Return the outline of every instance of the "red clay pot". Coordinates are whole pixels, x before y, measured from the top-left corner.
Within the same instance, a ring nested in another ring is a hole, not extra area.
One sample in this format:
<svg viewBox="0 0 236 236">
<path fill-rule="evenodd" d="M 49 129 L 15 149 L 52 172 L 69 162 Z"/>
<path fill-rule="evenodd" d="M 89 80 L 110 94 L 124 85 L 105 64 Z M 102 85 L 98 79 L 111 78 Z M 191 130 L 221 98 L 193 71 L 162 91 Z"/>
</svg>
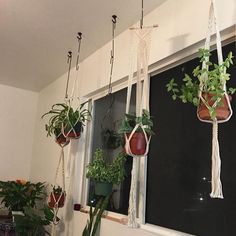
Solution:
<svg viewBox="0 0 236 236">
<path fill-rule="evenodd" d="M 62 197 L 61 194 L 55 194 L 54 192 L 54 196 L 53 198 L 53 193 L 51 193 L 50 196 L 50 200 L 48 204 L 50 208 L 51 206 L 51 208 L 55 207 L 55 205 L 59 198 L 60 198 L 59 202 L 58 203 L 58 207 L 61 208 L 64 206 L 65 198 L 65 193 L 62 194 Z M 59 197 L 61 196 L 61 198 Z M 55 196 L 55 200 L 54 198 Z"/>
<path fill-rule="evenodd" d="M 230 108 L 229 110 L 228 104 L 226 98 L 227 97 L 223 97 L 220 106 L 217 106 L 216 111 L 216 116 L 217 120 L 225 120 L 229 117 L 230 113 Z M 198 112 L 198 116 L 203 120 L 212 120 L 210 116 L 209 111 L 203 102 L 201 101 L 197 111 Z M 213 101 L 210 99 L 214 96 L 211 94 L 209 94 L 207 95 L 208 103 L 211 107 L 213 105 L 215 101 Z M 206 95 L 203 92 L 203 94 L 204 99 Z M 230 96 L 229 97 L 230 102 L 232 98 L 231 96 Z"/>
<path fill-rule="evenodd" d="M 74 130 L 73 129 L 68 132 L 69 131 L 65 131 L 65 136 L 72 139 L 78 139 L 80 137 L 82 125 L 81 122 L 77 122 L 77 123 L 74 127 L 73 126 Z"/>
<path fill-rule="evenodd" d="M 135 132 L 132 137 L 129 143 L 130 147 L 131 153 L 135 155 L 143 155 L 146 151 L 146 145 L 147 147 L 145 136 L 143 132 Z M 126 152 L 128 155 L 130 154 L 128 150 L 127 144 L 126 143 L 125 148 Z M 127 134 L 128 139 L 130 135 L 131 134 Z"/>
<path fill-rule="evenodd" d="M 60 146 L 64 146 L 68 144 L 70 142 L 66 137 L 65 138 L 63 134 L 60 134 L 60 135 L 56 137 L 56 143 L 60 145 Z"/>
</svg>

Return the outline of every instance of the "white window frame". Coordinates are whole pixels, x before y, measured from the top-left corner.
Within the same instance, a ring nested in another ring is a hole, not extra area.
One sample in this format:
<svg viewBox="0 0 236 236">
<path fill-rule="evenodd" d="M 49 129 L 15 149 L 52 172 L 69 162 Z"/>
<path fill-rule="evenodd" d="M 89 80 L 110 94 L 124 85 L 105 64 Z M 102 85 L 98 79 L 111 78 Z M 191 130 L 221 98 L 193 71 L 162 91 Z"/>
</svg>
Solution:
<svg viewBox="0 0 236 236">
<path fill-rule="evenodd" d="M 141 229 L 164 236 L 192 236 L 189 234 L 155 225 L 150 224 L 145 222 L 146 197 L 147 169 L 147 158 L 142 158 L 140 162 L 140 170 L 144 170 L 142 174 L 144 179 L 143 184 L 140 188 L 139 198 L 139 209 L 138 213 L 139 217 L 138 220 Z M 180 51 L 175 53 L 170 56 L 159 61 L 149 66 L 149 78 L 169 69 L 177 66 L 181 64 L 197 57 L 197 53 L 198 48 L 204 47 L 205 39 L 204 39 Z M 83 153 L 85 162 L 83 164 L 84 166 L 82 176 L 82 187 L 82 206 L 86 206 L 85 209 L 88 210 L 90 206 L 87 206 L 88 193 L 89 189 L 88 179 L 86 179 L 86 167 L 90 160 L 92 156 L 92 142 L 93 122 L 89 122 L 86 129 L 86 142 L 84 146 L 87 151 Z M 236 42 L 236 26 L 234 25 L 226 29 L 221 32 L 222 42 L 222 46 L 232 42 Z M 95 101 L 107 95 L 108 86 L 105 87 L 87 95 L 86 98 L 90 100 L 93 107 Z M 112 86 L 113 92 L 116 92 L 127 87 L 127 76 L 113 83 Z M 128 217 L 127 216 L 113 212 L 107 212 L 108 217 L 109 216 L 118 218 L 122 220 Z M 212 44 L 212 49 L 215 49 L 216 47 L 215 43 Z M 213 37 L 213 42 L 215 42 L 215 37 Z M 136 83 L 135 79 L 132 83 Z"/>
</svg>

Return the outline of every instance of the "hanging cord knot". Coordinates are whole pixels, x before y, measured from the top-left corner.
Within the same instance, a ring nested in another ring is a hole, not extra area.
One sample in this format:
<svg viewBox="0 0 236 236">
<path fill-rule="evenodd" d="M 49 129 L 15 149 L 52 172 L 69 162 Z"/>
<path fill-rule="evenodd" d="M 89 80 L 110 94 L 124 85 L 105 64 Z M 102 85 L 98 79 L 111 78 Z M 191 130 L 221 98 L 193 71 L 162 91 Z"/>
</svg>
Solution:
<svg viewBox="0 0 236 236">
<path fill-rule="evenodd" d="M 77 55 L 76 64 L 76 70 L 80 69 L 79 68 L 79 64 L 80 52 L 82 37 L 82 33 L 80 32 L 79 31 L 77 35 L 78 45 Z"/>
</svg>

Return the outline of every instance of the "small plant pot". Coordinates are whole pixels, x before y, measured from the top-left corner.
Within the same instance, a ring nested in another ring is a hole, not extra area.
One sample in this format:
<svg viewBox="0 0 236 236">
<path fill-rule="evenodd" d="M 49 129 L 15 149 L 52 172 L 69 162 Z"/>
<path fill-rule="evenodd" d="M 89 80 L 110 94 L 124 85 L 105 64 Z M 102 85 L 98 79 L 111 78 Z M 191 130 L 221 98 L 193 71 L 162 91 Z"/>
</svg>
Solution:
<svg viewBox="0 0 236 236">
<path fill-rule="evenodd" d="M 101 196 L 107 196 L 111 194 L 112 192 L 113 184 L 111 183 L 100 182 L 96 182 L 95 185 L 95 194 Z"/>
<path fill-rule="evenodd" d="M 60 136 L 56 136 L 56 143 L 60 145 L 61 146 L 67 146 L 65 145 L 69 144 L 70 140 L 62 134 L 58 135 Z"/>
<path fill-rule="evenodd" d="M 125 145 L 125 150 L 127 155 L 133 154 L 136 155 L 144 155 L 146 151 L 147 145 L 144 133 L 142 132 L 135 132 L 132 136 L 129 142 L 129 145 L 127 142 Z M 126 135 L 129 139 L 130 133 Z M 131 154 L 129 151 L 128 146 L 130 146 L 130 148 Z"/>
<path fill-rule="evenodd" d="M 72 139 L 78 139 L 80 137 L 81 133 L 82 124 L 81 122 L 77 122 L 75 126 L 74 125 L 73 130 L 71 127 L 68 131 L 68 129 L 65 130 L 65 136 Z"/>
<path fill-rule="evenodd" d="M 229 109 L 227 101 L 225 96 L 224 96 L 221 101 L 221 105 L 220 103 L 216 108 L 216 119 L 219 120 L 226 120 L 230 115 L 230 109 Z M 197 110 L 199 118 L 203 120 L 208 120 L 206 121 L 212 120 L 208 109 L 202 101 L 201 101 L 199 106 Z M 216 102 L 211 100 L 213 96 L 212 94 L 208 94 L 206 97 L 206 94 L 203 93 L 203 97 L 206 98 L 207 98 L 208 101 L 207 101 L 210 106 L 214 106 L 212 105 Z M 229 97 L 230 102 L 232 98 L 231 96 L 230 96 Z"/>
<path fill-rule="evenodd" d="M 54 208 L 57 202 L 58 202 L 58 207 L 61 208 L 64 206 L 66 194 L 64 193 L 61 194 L 63 195 L 59 194 L 51 193 L 50 195 L 49 204 L 48 202 L 49 207 Z"/>
</svg>

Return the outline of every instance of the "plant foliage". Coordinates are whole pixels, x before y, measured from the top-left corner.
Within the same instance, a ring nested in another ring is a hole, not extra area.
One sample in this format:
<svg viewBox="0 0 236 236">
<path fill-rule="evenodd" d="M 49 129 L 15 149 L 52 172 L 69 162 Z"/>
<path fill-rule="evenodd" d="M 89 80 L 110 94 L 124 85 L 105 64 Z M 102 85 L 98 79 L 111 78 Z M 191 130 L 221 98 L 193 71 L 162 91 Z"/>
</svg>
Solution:
<svg viewBox="0 0 236 236">
<path fill-rule="evenodd" d="M 172 100 L 180 99 L 184 103 L 191 103 L 195 106 L 198 106 L 200 101 L 199 96 L 200 85 L 203 84 L 202 92 L 206 101 L 206 105 L 209 110 L 211 117 L 215 119 L 216 113 L 216 108 L 222 104 L 222 98 L 225 96 L 224 85 L 230 78 L 230 74 L 226 71 L 233 63 L 233 56 L 231 51 L 221 65 L 213 63 L 208 59 L 211 55 L 210 51 L 206 49 L 199 49 L 200 64 L 193 70 L 192 74 L 193 78 L 186 73 L 183 79 L 183 85 L 179 86 L 173 78 L 166 86 L 168 92 L 172 93 Z M 229 88 L 227 92 L 229 94 L 235 94 L 236 88 Z M 216 106 L 214 107 L 210 105 L 211 101 L 216 102 Z M 202 63 L 206 63 L 206 68 L 202 68 Z M 207 99 L 210 94 L 211 98 Z"/>
<path fill-rule="evenodd" d="M 119 153 L 118 157 L 114 159 L 113 163 L 108 163 L 105 158 L 103 150 L 98 148 L 95 152 L 94 155 L 93 161 L 87 166 L 87 173 L 85 177 L 90 178 L 94 181 L 99 182 L 103 182 L 117 184 L 121 183 L 124 180 L 125 172 L 124 164 L 126 160 L 126 156 L 123 152 Z"/>
</svg>

